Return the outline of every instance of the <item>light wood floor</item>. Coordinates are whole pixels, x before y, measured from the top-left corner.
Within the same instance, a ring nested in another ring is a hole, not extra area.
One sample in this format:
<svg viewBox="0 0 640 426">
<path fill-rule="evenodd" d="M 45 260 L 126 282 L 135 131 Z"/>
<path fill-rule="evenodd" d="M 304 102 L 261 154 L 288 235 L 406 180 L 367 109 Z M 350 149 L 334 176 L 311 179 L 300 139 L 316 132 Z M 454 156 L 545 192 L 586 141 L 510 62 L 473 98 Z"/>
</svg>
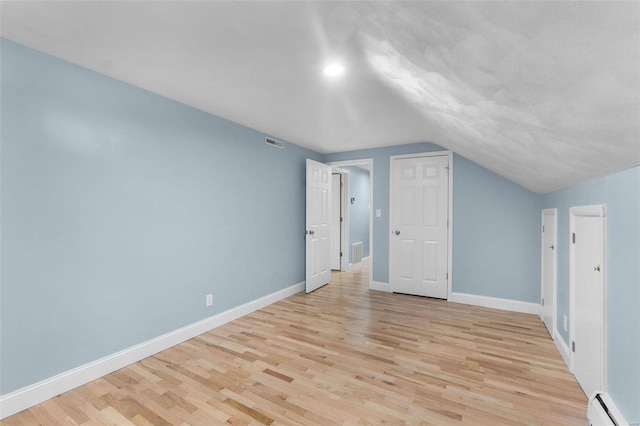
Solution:
<svg viewBox="0 0 640 426">
<path fill-rule="evenodd" d="M 499 311 L 413 296 L 395 295 L 367 290 L 368 275 L 361 270 L 348 273 L 334 273 L 332 283 L 309 295 L 300 293 L 4 420 L 3 425 L 109 424 L 116 425 L 313 424 L 553 425 L 586 425 L 587 399 L 565 365 L 537 316 Z"/>
</svg>

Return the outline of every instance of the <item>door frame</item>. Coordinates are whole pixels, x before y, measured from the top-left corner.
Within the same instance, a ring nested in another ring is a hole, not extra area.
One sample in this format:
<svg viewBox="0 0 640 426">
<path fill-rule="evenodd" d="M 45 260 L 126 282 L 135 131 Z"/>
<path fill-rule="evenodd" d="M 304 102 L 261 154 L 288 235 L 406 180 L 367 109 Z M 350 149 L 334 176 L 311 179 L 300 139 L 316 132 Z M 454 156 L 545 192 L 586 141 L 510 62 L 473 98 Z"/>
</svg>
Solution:
<svg viewBox="0 0 640 426">
<path fill-rule="evenodd" d="M 340 230 L 340 250 L 343 254 L 340 258 L 340 271 L 349 271 L 349 263 L 347 259 L 347 252 L 346 250 L 349 245 L 349 210 L 348 195 L 349 173 L 350 171 L 334 167 L 332 169 L 332 173 L 341 175 L 340 202 L 340 214 L 344 221 L 339 222 Z"/>
<path fill-rule="evenodd" d="M 597 217 L 601 219 L 602 242 L 599 257 L 599 261 L 601 269 L 602 285 L 601 299 L 602 303 L 602 319 L 601 323 L 602 347 L 601 359 L 602 361 L 602 391 L 607 392 L 607 347 L 606 318 L 607 314 L 606 309 L 606 266 L 605 262 L 606 240 L 606 226 L 605 205 L 589 205 L 587 206 L 578 206 L 570 207 L 569 246 L 569 336 L 570 347 L 575 337 L 575 327 L 574 308 L 576 287 L 574 270 L 575 266 L 575 248 L 572 242 L 572 235 L 575 231 L 575 218 L 580 216 L 583 217 Z M 575 352 L 570 349 L 570 372 L 574 373 L 575 364 L 574 360 Z"/>
<path fill-rule="evenodd" d="M 554 228 L 553 236 L 552 237 L 554 249 L 554 257 L 555 259 L 553 267 L 552 289 L 554 297 L 554 304 L 552 312 L 552 330 L 551 337 L 555 342 L 557 331 L 557 271 L 558 255 L 557 257 L 558 247 L 557 237 L 558 219 L 557 208 L 550 208 L 541 210 L 541 293 L 541 302 L 544 298 L 544 274 L 545 270 L 544 259 L 544 251 L 545 247 L 544 238 L 544 219 L 545 215 L 553 216 Z M 543 307 L 541 303 L 540 310 L 540 317 L 543 321 Z"/>
<path fill-rule="evenodd" d="M 348 188 L 349 170 L 340 170 L 340 167 L 355 166 L 364 168 L 369 171 L 369 197 L 370 201 L 369 212 L 369 287 L 370 289 L 373 281 L 373 264 L 374 242 L 373 238 L 374 200 L 373 194 L 374 182 L 374 169 L 373 158 L 336 161 L 324 163 L 333 167 L 334 172 L 344 172 L 347 180 L 343 183 L 347 189 L 343 194 L 342 204 L 345 209 L 343 213 L 345 227 L 344 228 L 345 238 L 343 239 L 344 245 L 342 248 L 343 253 L 349 253 L 349 229 L 350 224 L 348 219 L 349 213 L 349 197 Z M 345 260 L 346 265 L 344 270 L 349 270 L 349 262 Z"/>
<path fill-rule="evenodd" d="M 389 181 L 389 224 L 388 235 L 391 235 L 393 226 L 393 211 L 392 207 L 393 197 L 393 165 L 395 159 L 415 158 L 441 156 L 446 156 L 448 160 L 448 216 L 447 221 L 448 225 L 447 234 L 448 243 L 447 266 L 447 296 L 446 300 L 449 300 L 453 291 L 452 286 L 453 277 L 452 272 L 453 246 L 453 178 L 453 152 L 449 150 L 437 151 L 397 155 L 390 156 Z M 391 251 L 389 246 L 389 251 L 388 256 L 389 268 L 391 265 Z M 389 285 L 391 285 L 391 275 L 389 270 Z"/>
</svg>

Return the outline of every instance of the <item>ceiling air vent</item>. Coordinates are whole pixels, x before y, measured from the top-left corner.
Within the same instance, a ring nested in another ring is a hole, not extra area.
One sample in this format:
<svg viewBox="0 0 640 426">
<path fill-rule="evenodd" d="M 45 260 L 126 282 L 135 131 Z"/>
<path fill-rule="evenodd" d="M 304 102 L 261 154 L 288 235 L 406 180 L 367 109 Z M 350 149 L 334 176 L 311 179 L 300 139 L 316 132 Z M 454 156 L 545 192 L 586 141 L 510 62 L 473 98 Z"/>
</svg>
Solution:
<svg viewBox="0 0 640 426">
<path fill-rule="evenodd" d="M 265 138 L 265 141 L 267 145 L 268 145 L 282 149 L 284 149 L 284 143 L 280 141 L 275 140 L 270 138 Z"/>
</svg>

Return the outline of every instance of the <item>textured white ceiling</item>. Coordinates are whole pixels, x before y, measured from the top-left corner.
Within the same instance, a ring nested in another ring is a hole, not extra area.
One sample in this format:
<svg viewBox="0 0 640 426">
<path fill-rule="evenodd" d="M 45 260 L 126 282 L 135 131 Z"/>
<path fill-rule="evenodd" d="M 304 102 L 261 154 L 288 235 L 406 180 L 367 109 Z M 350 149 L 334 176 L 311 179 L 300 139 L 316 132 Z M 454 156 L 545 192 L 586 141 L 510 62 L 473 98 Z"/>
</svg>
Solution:
<svg viewBox="0 0 640 426">
<path fill-rule="evenodd" d="M 541 193 L 640 164 L 640 2 L 268 2 L 75 2 L 0 2 L 0 35 L 15 41 L 176 100 L 323 153 L 343 151 L 422 141 L 431 141 L 456 152 L 532 190 Z M 321 72 L 323 64 L 334 57 L 343 61 L 348 71 L 341 78 L 329 80 Z"/>
</svg>

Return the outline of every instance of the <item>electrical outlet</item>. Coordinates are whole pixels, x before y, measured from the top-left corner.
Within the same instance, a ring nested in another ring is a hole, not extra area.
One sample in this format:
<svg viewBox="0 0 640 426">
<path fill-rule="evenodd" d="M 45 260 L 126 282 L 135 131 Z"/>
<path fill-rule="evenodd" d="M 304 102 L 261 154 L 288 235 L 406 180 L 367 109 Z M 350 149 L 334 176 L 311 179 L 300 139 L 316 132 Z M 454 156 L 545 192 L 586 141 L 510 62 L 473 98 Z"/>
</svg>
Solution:
<svg viewBox="0 0 640 426">
<path fill-rule="evenodd" d="M 208 307 L 212 306 L 213 302 L 213 295 L 211 294 L 207 294 L 206 297 L 206 307 Z"/>
<path fill-rule="evenodd" d="M 568 320 L 567 315 L 564 315 L 564 331 L 567 332 L 568 332 Z"/>
</svg>

